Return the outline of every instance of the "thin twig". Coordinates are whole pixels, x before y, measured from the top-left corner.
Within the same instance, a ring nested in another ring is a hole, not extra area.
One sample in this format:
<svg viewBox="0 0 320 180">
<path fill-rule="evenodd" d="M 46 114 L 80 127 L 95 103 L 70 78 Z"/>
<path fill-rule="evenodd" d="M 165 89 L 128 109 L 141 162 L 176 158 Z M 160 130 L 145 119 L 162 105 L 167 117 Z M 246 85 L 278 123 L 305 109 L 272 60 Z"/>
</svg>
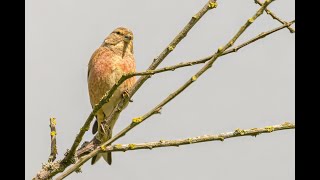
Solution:
<svg viewBox="0 0 320 180">
<path fill-rule="evenodd" d="M 56 158 L 57 153 L 58 155 L 56 144 L 56 118 L 52 118 L 54 117 L 50 118 L 50 127 L 51 133 L 50 131 L 51 141 L 51 153 L 48 159 L 48 162 L 53 162 Z"/>
<path fill-rule="evenodd" d="M 176 146 L 192 144 L 210 141 L 224 141 L 225 139 L 237 137 L 242 136 L 253 136 L 255 137 L 260 134 L 266 133 L 270 133 L 276 131 L 291 129 L 295 129 L 295 124 L 289 122 L 285 122 L 285 123 L 277 125 L 268 126 L 261 128 L 253 128 L 244 130 L 239 128 L 232 132 L 222 133 L 214 135 L 204 135 L 190 138 L 174 140 L 160 140 L 156 142 L 139 143 L 121 144 L 110 145 L 102 149 L 103 152 L 108 152 L 123 151 L 123 152 L 132 150 L 147 149 L 159 148 L 161 147 Z M 88 152 L 92 151 L 92 149 L 88 151 Z"/>
<path fill-rule="evenodd" d="M 212 55 L 207 57 L 206 57 L 199 60 L 195 60 L 187 62 L 182 62 L 178 64 L 171 66 L 169 66 L 153 70 L 149 70 L 142 72 L 128 73 L 130 74 L 124 75 L 125 80 L 130 78 L 134 76 L 139 76 L 152 75 L 168 71 L 173 71 L 176 69 L 184 67 L 191 66 L 204 63 L 211 59 L 214 56 Z M 256 41 L 265 37 L 282 29 L 289 27 L 296 22 L 294 20 L 292 21 L 273 29 L 266 32 L 263 32 L 258 35 L 255 37 L 235 47 L 231 48 L 230 48 L 221 54 L 221 56 L 236 52 L 240 49 Z"/>
<path fill-rule="evenodd" d="M 155 142 L 140 143 L 122 144 L 118 144 L 109 146 L 103 149 L 104 152 L 125 151 L 144 149 L 150 149 L 164 147 L 185 145 L 198 143 L 210 141 L 224 141 L 225 139 L 243 136 L 252 136 L 256 137 L 257 135 L 265 133 L 269 133 L 277 131 L 291 129 L 295 129 L 295 124 L 287 122 L 285 122 L 285 123 L 277 125 L 267 126 L 262 128 L 240 129 L 236 129 L 236 130 L 232 132 L 228 132 L 214 135 L 204 135 L 190 138 L 174 140 L 162 140 Z"/>
<path fill-rule="evenodd" d="M 284 28 L 290 27 L 294 22 L 295 24 L 295 20 L 292 21 L 276 28 L 269 31 L 260 33 L 259 35 L 242 44 L 235 47 L 231 49 L 226 50 L 222 55 L 222 56 L 230 53 L 235 52 L 244 47 L 254 42 L 267 36 Z"/>
<path fill-rule="evenodd" d="M 166 104 L 178 95 L 191 84 L 206 71 L 210 68 L 217 58 L 222 55 L 223 52 L 234 44 L 234 43 L 249 26 L 262 14 L 264 10 L 270 3 L 275 0 L 266 0 L 259 10 L 255 13 L 253 17 L 249 18 L 246 23 L 245 23 L 231 40 L 224 46 L 219 48 L 218 50 L 202 69 L 197 73 L 195 75 L 176 91 L 170 95 L 158 105 L 143 116 L 136 118 L 134 118 L 132 123 L 109 140 L 97 148 L 87 155 L 83 156 L 82 158 L 59 176 L 56 180 L 61 180 L 73 172 L 91 158 L 102 151 L 105 147 L 126 134 L 126 133 L 145 120 L 154 114 L 158 113 L 165 104 Z M 136 84 L 140 82 L 138 81 L 130 92 L 128 97 L 121 101 L 123 101 L 128 102 L 131 96 L 130 94 L 135 91 Z M 111 118 L 116 116 L 116 113 L 111 114 Z M 113 111 L 116 112 L 121 111 L 121 107 L 120 109 L 118 105 L 118 111 Z M 144 78 L 149 76 L 142 76 L 139 80 Z"/>
<path fill-rule="evenodd" d="M 220 133 L 221 134 L 211 135 L 204 135 L 190 138 L 174 140 L 162 140 L 155 142 L 139 143 L 123 144 L 119 144 L 111 145 L 106 147 L 102 147 L 101 152 L 129 151 L 143 149 L 149 149 L 165 147 L 173 146 L 177 147 L 181 145 L 186 145 L 200 143 L 210 141 L 224 141 L 225 139 L 238 137 L 245 136 L 252 136 L 256 137 L 258 135 L 265 133 L 269 133 L 282 130 L 295 129 L 295 124 L 289 122 L 285 122 L 285 123 L 277 125 L 267 126 L 262 128 L 240 129 L 239 128 L 232 132 Z M 81 158 L 77 163 L 84 163 L 85 159 Z"/>
<path fill-rule="evenodd" d="M 266 7 L 265 12 L 271 16 L 271 17 L 284 25 L 288 23 L 287 22 L 283 20 L 282 20 L 278 17 L 271 11 L 267 8 Z M 289 26 L 287 27 L 290 32 L 293 33 L 296 31 L 291 27 Z M 258 0 L 254 0 L 256 4 L 260 5 L 261 7 L 262 5 L 262 3 Z"/>
<path fill-rule="evenodd" d="M 213 55 L 201 59 L 187 62 L 182 62 L 178 64 L 171 66 L 169 66 L 162 68 L 154 70 L 149 70 L 144 72 L 140 72 L 132 73 L 125 75 L 124 76 L 125 79 L 128 79 L 134 76 L 139 76 L 152 75 L 168 71 L 173 71 L 176 69 L 184 67 L 191 66 L 204 63 L 210 60 L 213 56 Z M 290 27 L 294 22 L 295 24 L 295 20 L 293 20 L 293 21 L 273 29 L 266 32 L 263 32 L 258 35 L 255 37 L 235 47 L 227 50 L 220 55 L 222 56 L 236 52 L 240 49 L 254 42 L 267 36 L 280 30 L 284 28 Z"/>
</svg>

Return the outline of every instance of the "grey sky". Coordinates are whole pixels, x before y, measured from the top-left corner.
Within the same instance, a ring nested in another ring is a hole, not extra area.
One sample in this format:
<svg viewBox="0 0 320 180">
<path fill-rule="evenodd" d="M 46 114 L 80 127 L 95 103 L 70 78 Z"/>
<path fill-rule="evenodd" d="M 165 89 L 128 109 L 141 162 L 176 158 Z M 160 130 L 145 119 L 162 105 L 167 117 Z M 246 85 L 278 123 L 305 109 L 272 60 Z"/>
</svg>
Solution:
<svg viewBox="0 0 320 180">
<path fill-rule="evenodd" d="M 26 169 L 26 179 L 31 179 L 41 167 L 41 163 L 46 161 L 50 152 L 49 117 L 53 116 L 57 118 L 57 126 L 58 158 L 61 158 L 91 111 L 87 88 L 87 64 L 92 53 L 112 30 L 119 26 L 129 27 L 134 33 L 134 48 L 138 72 L 148 67 L 152 61 L 168 44 L 198 10 L 205 4 L 208 0 L 164 0 L 160 1 L 140 0 L 136 1 L 76 0 L 28 0 L 26 4 Z M 181 138 L 232 131 L 237 128 L 252 128 L 295 121 L 295 45 L 295 35 L 284 29 L 235 53 L 219 58 L 212 68 L 179 96 L 163 108 L 161 115 L 154 116 L 120 139 L 117 143 L 133 143 Z M 92 167 L 89 162 L 83 166 L 81 174 L 73 174 L 66 179 L 84 180 L 89 179 L 110 179 L 114 180 L 127 179 L 199 179 L 203 180 L 222 179 L 253 179 L 267 180 L 272 179 L 293 180 L 295 168 L 294 129 L 252 137 L 246 137 L 230 139 L 223 142 L 211 142 L 179 147 L 113 153 L 113 163 L 111 167 L 102 160 Z M 217 8 L 207 13 L 167 58 L 161 67 L 208 56 L 230 39 L 243 23 L 255 13 L 259 6 L 252 1 L 220 0 Z M 129 124 L 132 118 L 144 114 L 182 84 L 203 66 L 197 65 L 152 77 L 133 98 L 134 102 L 123 112 L 114 129 L 114 134 Z M 264 13 L 246 32 L 239 40 L 238 44 L 262 32 L 281 25 Z M 291 0 L 274 1 L 270 7 L 278 16 L 288 21 L 295 19 L 295 2 Z M 93 137 L 89 131 L 83 139 L 88 140 Z"/>
</svg>

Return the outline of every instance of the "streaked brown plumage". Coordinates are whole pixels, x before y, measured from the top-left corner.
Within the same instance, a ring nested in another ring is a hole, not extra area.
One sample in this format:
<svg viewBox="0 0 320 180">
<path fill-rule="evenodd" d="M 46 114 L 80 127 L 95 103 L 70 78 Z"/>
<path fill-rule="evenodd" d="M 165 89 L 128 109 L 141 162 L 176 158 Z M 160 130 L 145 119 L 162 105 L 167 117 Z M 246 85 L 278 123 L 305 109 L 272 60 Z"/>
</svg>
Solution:
<svg viewBox="0 0 320 180">
<path fill-rule="evenodd" d="M 92 107 L 99 102 L 103 95 L 120 79 L 123 74 L 136 71 L 133 49 L 133 34 L 128 28 L 119 27 L 112 32 L 104 41 L 102 44 L 93 54 L 88 65 L 88 85 L 90 100 Z M 97 130 L 101 136 L 99 136 L 101 142 L 105 142 L 111 138 L 112 134 L 112 130 L 116 121 L 108 123 L 109 129 L 103 130 L 100 126 L 100 124 L 104 119 L 108 117 L 114 108 L 120 100 L 123 93 L 131 88 L 136 81 L 136 77 L 132 77 L 124 82 L 116 91 L 111 98 L 109 103 L 106 104 L 98 111 L 96 116 L 97 120 L 93 128 L 93 133 L 95 134 Z M 101 156 L 110 164 L 112 163 L 111 153 L 102 153 L 92 158 L 92 165 L 99 160 Z"/>
</svg>

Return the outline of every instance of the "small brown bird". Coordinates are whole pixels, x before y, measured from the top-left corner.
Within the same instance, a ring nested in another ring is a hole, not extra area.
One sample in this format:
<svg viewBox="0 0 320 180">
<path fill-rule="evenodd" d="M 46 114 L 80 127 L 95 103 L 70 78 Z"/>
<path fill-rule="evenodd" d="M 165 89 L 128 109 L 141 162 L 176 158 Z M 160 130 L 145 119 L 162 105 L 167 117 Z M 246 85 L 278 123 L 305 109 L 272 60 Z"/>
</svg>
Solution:
<svg viewBox="0 0 320 180">
<path fill-rule="evenodd" d="M 102 44 L 93 54 L 88 65 L 88 86 L 91 105 L 93 107 L 99 102 L 102 97 L 121 77 L 123 75 L 127 73 L 136 71 L 133 47 L 133 34 L 131 30 L 123 27 L 119 27 L 106 37 Z M 122 95 L 133 86 L 136 81 L 136 77 L 132 77 L 124 82 L 115 92 L 109 102 L 102 107 L 96 114 L 96 120 L 92 130 L 93 134 L 97 132 L 101 135 L 99 139 L 102 143 L 108 141 L 112 136 L 112 130 L 116 122 L 116 120 L 107 124 L 109 128 L 105 129 L 101 128 L 101 122 L 108 117 L 117 104 L 121 99 Z M 111 153 L 101 153 L 92 158 L 91 164 L 93 164 L 99 160 L 102 156 L 110 166 L 112 162 Z"/>
</svg>

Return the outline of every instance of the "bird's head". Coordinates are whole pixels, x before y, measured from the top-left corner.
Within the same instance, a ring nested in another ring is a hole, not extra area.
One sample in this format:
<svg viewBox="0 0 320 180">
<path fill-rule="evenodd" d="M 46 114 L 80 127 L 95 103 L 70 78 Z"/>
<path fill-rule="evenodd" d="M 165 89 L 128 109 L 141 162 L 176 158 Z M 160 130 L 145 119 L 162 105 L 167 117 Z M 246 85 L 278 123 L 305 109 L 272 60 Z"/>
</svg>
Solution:
<svg viewBox="0 0 320 180">
<path fill-rule="evenodd" d="M 123 51 L 123 56 L 127 49 L 130 50 L 131 53 L 133 53 L 133 35 L 132 31 L 128 29 L 123 27 L 118 27 L 120 28 L 116 28 L 113 32 L 108 35 L 104 41 L 102 45 L 105 46 L 107 46 L 116 49 L 121 49 L 122 53 Z"/>
</svg>

